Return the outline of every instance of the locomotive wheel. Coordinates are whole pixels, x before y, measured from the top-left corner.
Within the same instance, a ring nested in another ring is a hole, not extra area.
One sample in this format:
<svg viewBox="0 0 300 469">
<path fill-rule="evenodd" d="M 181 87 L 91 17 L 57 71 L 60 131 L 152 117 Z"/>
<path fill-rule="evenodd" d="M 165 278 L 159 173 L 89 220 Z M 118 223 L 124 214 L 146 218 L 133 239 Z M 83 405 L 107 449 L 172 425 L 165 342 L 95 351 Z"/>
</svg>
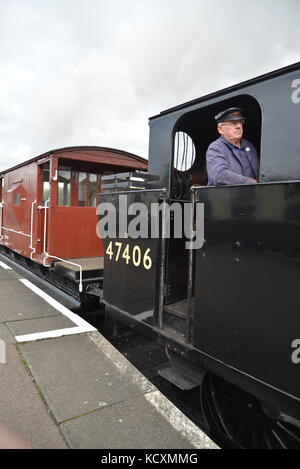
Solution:
<svg viewBox="0 0 300 469">
<path fill-rule="evenodd" d="M 260 401 L 255 397 L 226 381 L 214 375 L 208 374 L 203 384 L 201 395 L 201 403 L 204 415 L 208 425 L 213 429 L 219 433 L 226 436 L 235 446 L 241 449 L 300 449 L 300 422 L 291 417 L 268 406 Z"/>
</svg>

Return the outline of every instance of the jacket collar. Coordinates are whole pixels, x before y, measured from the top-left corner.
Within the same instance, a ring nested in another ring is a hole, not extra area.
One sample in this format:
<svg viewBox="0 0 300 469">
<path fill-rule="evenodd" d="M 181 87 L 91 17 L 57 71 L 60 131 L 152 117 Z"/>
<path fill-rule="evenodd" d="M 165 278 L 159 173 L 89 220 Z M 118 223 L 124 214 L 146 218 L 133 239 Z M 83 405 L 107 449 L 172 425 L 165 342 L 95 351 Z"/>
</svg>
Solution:
<svg viewBox="0 0 300 469">
<path fill-rule="evenodd" d="M 246 139 L 241 139 L 241 146 L 240 148 L 233 144 L 232 144 L 222 136 L 219 139 L 230 147 L 234 155 L 241 165 L 243 168 L 242 158 L 241 160 L 241 155 L 238 150 L 244 149 L 247 145 L 248 147 L 247 141 L 244 140 Z M 248 159 L 253 170 L 255 174 L 257 174 L 259 169 L 255 162 L 248 154 Z"/>
<path fill-rule="evenodd" d="M 221 135 L 220 138 L 223 142 L 230 146 L 231 148 L 236 149 L 238 150 L 243 148 L 245 146 L 245 142 L 244 139 L 241 139 L 241 146 L 239 147 L 234 144 L 230 142 Z"/>
<path fill-rule="evenodd" d="M 224 142 L 231 150 L 236 159 L 238 160 L 242 168 L 243 168 L 243 164 L 241 154 L 239 150 L 241 150 L 243 147 L 243 140 L 241 140 L 241 146 L 240 148 L 233 144 L 232 144 L 222 136 L 220 138 L 222 142 Z"/>
</svg>

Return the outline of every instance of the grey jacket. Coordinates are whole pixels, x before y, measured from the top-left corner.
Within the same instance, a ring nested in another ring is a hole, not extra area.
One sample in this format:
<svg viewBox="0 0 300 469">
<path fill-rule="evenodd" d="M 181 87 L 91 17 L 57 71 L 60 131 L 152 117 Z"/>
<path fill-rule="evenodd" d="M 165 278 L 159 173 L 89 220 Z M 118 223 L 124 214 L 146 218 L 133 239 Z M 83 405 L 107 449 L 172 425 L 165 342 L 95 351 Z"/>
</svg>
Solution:
<svg viewBox="0 0 300 469">
<path fill-rule="evenodd" d="M 222 136 L 208 147 L 207 154 L 206 154 L 208 178 L 208 186 L 227 185 L 234 185 L 249 184 L 253 183 L 252 179 L 258 179 L 259 175 L 259 161 L 257 153 L 253 145 L 245 139 L 241 139 L 241 149 L 229 142 Z"/>
</svg>

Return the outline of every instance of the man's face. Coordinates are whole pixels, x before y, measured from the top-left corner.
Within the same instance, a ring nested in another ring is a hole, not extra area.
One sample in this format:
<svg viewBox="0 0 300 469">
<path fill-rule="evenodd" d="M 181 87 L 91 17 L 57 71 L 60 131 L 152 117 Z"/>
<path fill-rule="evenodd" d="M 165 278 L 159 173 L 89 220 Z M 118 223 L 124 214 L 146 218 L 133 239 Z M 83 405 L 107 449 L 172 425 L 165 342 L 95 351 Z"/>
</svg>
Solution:
<svg viewBox="0 0 300 469">
<path fill-rule="evenodd" d="M 220 134 L 224 136 L 227 140 L 232 141 L 242 140 L 241 139 L 243 135 L 243 121 L 241 120 L 239 121 L 230 121 L 224 122 L 218 125 L 218 130 Z"/>
</svg>

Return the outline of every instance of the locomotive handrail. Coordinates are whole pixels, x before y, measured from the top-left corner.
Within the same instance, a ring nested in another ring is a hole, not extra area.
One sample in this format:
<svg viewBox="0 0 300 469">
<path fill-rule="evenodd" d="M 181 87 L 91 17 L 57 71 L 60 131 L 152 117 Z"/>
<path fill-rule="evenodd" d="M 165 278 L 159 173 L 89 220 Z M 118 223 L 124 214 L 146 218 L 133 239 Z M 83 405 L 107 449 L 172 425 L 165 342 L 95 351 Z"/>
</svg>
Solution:
<svg viewBox="0 0 300 469">
<path fill-rule="evenodd" d="M 186 325 L 186 339 L 188 343 L 191 343 L 192 338 L 191 334 L 191 330 L 193 310 L 192 300 L 193 298 L 193 277 L 194 257 L 194 253 L 193 249 L 189 249 L 188 264 L 188 288 L 187 293 L 188 305 Z M 191 206 L 191 219 L 190 221 L 191 225 L 190 227 L 191 231 L 190 236 L 193 231 L 194 220 L 195 216 L 195 191 L 193 186 L 190 191 L 192 208 Z"/>
<path fill-rule="evenodd" d="M 45 203 L 44 210 L 45 208 L 44 219 L 44 254 L 45 256 L 43 260 L 43 264 L 45 267 L 49 267 L 49 265 L 46 265 L 46 260 L 50 258 L 59 260 L 66 263 L 79 267 L 80 272 L 79 285 L 79 292 L 81 293 L 83 290 L 82 278 L 83 276 L 82 266 L 79 264 L 70 261 L 65 259 L 60 258 L 54 255 L 49 254 L 46 250 L 46 246 L 47 226 L 47 209 L 49 209 L 50 198 Z"/>
<path fill-rule="evenodd" d="M 165 287 L 165 279 L 166 271 L 165 273 L 166 265 L 166 207 L 164 203 L 163 207 L 162 220 L 162 227 L 161 250 L 161 254 L 160 277 L 159 295 L 158 312 L 158 326 L 159 330 L 163 330 L 163 319 L 164 309 Z"/>
</svg>

